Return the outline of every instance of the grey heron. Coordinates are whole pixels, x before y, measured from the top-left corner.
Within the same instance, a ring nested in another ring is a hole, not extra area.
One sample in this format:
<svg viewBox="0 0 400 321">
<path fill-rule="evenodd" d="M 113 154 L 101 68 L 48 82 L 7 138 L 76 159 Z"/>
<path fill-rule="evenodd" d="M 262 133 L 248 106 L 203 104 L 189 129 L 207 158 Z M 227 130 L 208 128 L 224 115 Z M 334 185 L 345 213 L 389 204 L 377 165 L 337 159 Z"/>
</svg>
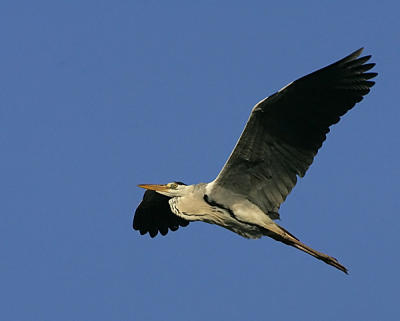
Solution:
<svg viewBox="0 0 400 321">
<path fill-rule="evenodd" d="M 374 83 L 371 79 L 378 75 L 374 72 L 368 72 L 376 64 L 367 62 L 371 56 L 360 57 L 363 47 L 340 60 L 294 81 L 272 95 L 262 100 L 253 107 L 247 123 L 233 151 L 219 174 L 213 182 L 188 185 L 179 182 L 165 184 L 143 184 L 138 186 L 146 189 L 143 200 L 136 210 L 132 227 L 143 235 L 148 232 L 152 238 L 159 232 L 164 235 L 170 230 L 174 231 L 180 227 L 186 226 L 192 221 L 201 221 L 222 226 L 246 238 L 256 239 L 263 236 L 267 236 L 303 251 L 346 273 L 347 269 L 334 258 L 311 248 L 275 222 L 279 217 L 279 208 L 297 182 L 297 176 L 303 177 L 326 138 L 330 126 L 337 123 L 344 114 L 362 100 L 364 95 L 368 94 Z"/>
</svg>

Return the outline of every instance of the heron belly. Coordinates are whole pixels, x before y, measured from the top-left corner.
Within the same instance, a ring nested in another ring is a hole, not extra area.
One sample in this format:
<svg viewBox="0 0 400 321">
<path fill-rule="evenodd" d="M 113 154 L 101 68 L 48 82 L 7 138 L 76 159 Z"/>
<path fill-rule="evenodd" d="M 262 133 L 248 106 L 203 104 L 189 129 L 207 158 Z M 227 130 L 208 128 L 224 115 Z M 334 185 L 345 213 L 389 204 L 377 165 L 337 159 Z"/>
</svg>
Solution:
<svg viewBox="0 0 400 321">
<path fill-rule="evenodd" d="M 206 197 L 202 199 L 187 197 L 176 197 L 169 200 L 171 211 L 176 215 L 189 221 L 202 221 L 211 224 L 215 224 L 228 229 L 244 237 L 254 239 L 263 236 L 262 228 L 257 224 L 244 220 L 242 222 L 240 218 L 245 217 L 240 213 L 244 212 L 238 208 L 240 214 L 239 216 L 233 211 L 219 204 L 208 201 Z"/>
</svg>

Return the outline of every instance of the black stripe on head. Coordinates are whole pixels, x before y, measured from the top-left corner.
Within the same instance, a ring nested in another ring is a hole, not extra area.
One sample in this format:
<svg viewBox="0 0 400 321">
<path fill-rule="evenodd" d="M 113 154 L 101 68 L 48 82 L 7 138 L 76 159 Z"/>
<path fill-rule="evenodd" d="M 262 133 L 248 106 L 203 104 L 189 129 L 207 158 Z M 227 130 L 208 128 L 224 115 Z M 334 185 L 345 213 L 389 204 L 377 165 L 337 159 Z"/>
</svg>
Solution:
<svg viewBox="0 0 400 321">
<path fill-rule="evenodd" d="M 182 182 L 178 182 L 180 181 L 176 182 L 178 181 L 173 182 L 179 185 L 185 185 L 186 187 L 186 184 Z"/>
</svg>

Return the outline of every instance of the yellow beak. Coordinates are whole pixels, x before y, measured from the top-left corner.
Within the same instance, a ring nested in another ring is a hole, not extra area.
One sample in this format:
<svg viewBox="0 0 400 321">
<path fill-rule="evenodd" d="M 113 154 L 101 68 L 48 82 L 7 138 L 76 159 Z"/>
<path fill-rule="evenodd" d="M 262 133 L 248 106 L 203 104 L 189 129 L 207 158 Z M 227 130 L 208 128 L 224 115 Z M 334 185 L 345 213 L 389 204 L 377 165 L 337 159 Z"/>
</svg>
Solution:
<svg viewBox="0 0 400 321">
<path fill-rule="evenodd" d="M 150 190 L 160 191 L 164 191 L 170 189 L 164 184 L 141 184 L 136 186 Z"/>
</svg>

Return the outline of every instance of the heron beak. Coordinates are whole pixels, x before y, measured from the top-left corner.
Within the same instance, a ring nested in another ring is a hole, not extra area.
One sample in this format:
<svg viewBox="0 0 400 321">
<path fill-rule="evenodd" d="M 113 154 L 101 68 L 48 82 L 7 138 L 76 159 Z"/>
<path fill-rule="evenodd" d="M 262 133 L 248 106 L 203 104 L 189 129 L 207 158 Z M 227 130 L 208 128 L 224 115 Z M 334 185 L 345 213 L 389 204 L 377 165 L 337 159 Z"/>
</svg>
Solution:
<svg viewBox="0 0 400 321">
<path fill-rule="evenodd" d="M 168 185 L 160 184 L 141 184 L 137 185 L 137 186 L 145 189 L 157 191 L 164 191 L 170 189 L 166 186 Z"/>
</svg>

